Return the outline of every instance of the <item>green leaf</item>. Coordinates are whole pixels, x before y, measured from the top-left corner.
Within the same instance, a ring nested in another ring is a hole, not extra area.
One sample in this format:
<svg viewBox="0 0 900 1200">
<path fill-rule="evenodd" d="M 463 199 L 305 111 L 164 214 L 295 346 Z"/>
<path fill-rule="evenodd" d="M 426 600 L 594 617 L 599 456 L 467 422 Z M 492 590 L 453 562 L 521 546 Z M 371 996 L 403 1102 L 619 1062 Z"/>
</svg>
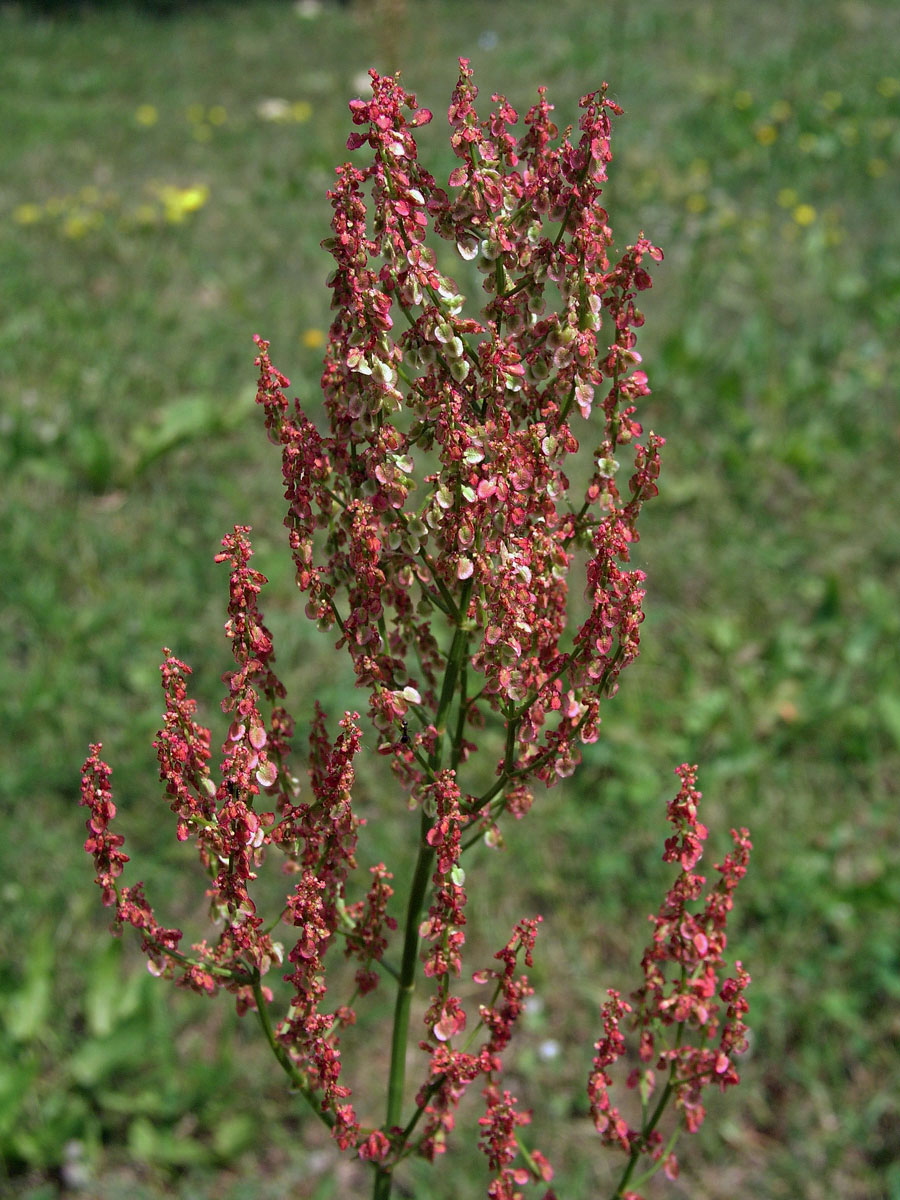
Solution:
<svg viewBox="0 0 900 1200">
<path fill-rule="evenodd" d="M 144 972 L 134 971 L 125 976 L 122 967 L 124 947 L 120 939 L 110 939 L 106 946 L 94 958 L 90 965 L 88 983 L 84 998 L 84 1012 L 89 1032 L 99 1038 L 107 1037 L 118 1024 L 132 1016 L 139 1008 L 145 992 L 155 982 Z"/>
<path fill-rule="evenodd" d="M 223 1159 L 233 1159 L 251 1148 L 259 1137 L 259 1129 L 257 1123 L 247 1114 L 234 1114 L 223 1118 L 217 1122 L 213 1137 L 214 1150 Z"/>
<path fill-rule="evenodd" d="M 137 1158 L 144 1161 L 169 1166 L 186 1166 L 204 1164 L 210 1162 L 210 1154 L 207 1148 L 197 1140 L 186 1136 L 180 1137 L 170 1129 L 157 1127 L 145 1117 L 138 1117 L 129 1125 L 128 1140 L 129 1151 Z"/>
<path fill-rule="evenodd" d="M 177 447 L 204 437 L 227 432 L 241 425 L 253 407 L 255 393 L 245 391 L 236 399 L 224 404 L 219 398 L 205 395 L 184 395 L 160 407 L 152 423 L 138 427 L 134 432 L 130 449 L 134 460 L 133 472 L 137 476 L 156 460 Z"/>
<path fill-rule="evenodd" d="M 146 1043 L 146 1033 L 136 1023 L 129 1027 L 123 1027 L 103 1039 L 95 1037 L 83 1042 L 69 1059 L 68 1066 L 71 1077 L 82 1087 L 93 1088 L 106 1081 L 113 1082 L 125 1072 L 132 1072 L 146 1065 L 148 1050 Z"/>
<path fill-rule="evenodd" d="M 29 1091 L 38 1073 L 38 1063 L 33 1060 L 28 1062 L 14 1063 L 6 1061 L 0 1075 L 0 1142 L 4 1141 L 7 1135 L 15 1129 L 28 1096 Z"/>
<path fill-rule="evenodd" d="M 20 986 L 7 1001 L 3 1013 L 3 1021 L 8 1032 L 13 1039 L 20 1042 L 28 1042 L 35 1039 L 47 1021 L 51 1005 L 54 952 L 52 937 L 47 930 L 38 933 L 26 949 L 23 976 Z"/>
<path fill-rule="evenodd" d="M 877 709 L 886 730 L 893 738 L 898 748 L 900 748 L 900 696 L 894 693 L 882 692 L 877 699 Z"/>
</svg>

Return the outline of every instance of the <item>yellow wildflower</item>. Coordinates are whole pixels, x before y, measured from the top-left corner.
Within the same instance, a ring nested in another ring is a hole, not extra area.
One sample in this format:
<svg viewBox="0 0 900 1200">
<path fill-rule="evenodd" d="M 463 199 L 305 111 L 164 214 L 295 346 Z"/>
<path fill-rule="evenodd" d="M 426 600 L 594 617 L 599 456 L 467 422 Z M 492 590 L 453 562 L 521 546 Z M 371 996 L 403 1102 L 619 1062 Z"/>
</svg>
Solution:
<svg viewBox="0 0 900 1200">
<path fill-rule="evenodd" d="M 705 211 L 708 206 L 708 201 L 706 195 L 701 192 L 691 192 L 686 199 L 686 207 L 689 212 L 693 214 L 699 214 Z"/>
<path fill-rule="evenodd" d="M 41 207 L 33 203 L 25 203 L 18 206 L 13 212 L 13 219 L 17 224 L 24 225 L 36 224 L 41 218 L 42 214 Z"/>
</svg>

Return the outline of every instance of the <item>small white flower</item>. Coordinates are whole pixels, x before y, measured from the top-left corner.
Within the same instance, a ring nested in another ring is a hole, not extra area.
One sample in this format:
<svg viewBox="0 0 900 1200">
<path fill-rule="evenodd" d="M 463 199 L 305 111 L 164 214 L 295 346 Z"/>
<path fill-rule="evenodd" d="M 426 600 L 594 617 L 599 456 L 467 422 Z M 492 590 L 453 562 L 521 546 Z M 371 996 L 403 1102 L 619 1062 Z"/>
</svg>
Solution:
<svg viewBox="0 0 900 1200">
<path fill-rule="evenodd" d="M 256 107 L 256 113 L 261 119 L 275 122 L 286 120 L 290 112 L 290 103 L 284 98 L 268 98 L 259 102 Z"/>
</svg>

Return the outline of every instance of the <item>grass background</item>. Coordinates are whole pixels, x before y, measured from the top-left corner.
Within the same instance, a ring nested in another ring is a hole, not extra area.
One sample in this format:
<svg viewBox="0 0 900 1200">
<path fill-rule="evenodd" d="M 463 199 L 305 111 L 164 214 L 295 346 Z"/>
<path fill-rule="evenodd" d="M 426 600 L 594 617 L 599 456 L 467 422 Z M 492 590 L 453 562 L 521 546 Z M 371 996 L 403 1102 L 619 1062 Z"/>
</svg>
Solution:
<svg viewBox="0 0 900 1200">
<path fill-rule="evenodd" d="M 334 712 L 354 702 L 324 640 L 305 628 L 284 546 L 278 461 L 253 410 L 252 333 L 261 332 L 312 413 L 328 312 L 325 192 L 349 131 L 346 104 L 368 66 L 393 70 L 441 117 L 461 53 L 471 58 L 485 97 L 502 90 L 522 109 L 545 82 L 562 124 L 575 117 L 577 96 L 607 78 L 627 114 L 616 126 L 609 209 L 621 245 L 642 228 L 666 250 L 639 339 L 653 387 L 645 423 L 668 436 L 660 497 L 646 511 L 639 559 L 650 576 L 643 654 L 605 714 L 605 736 L 567 786 L 548 794 L 511 837 L 505 861 L 485 860 L 491 909 L 473 914 L 474 957 L 502 943 L 517 916 L 541 910 L 547 921 L 533 976 L 544 1006 L 532 1010 L 518 1040 L 511 1085 L 537 1111 L 533 1139 L 557 1164 L 560 1197 L 600 1197 L 612 1174 L 587 1121 L 582 1091 L 604 987 L 636 985 L 637 948 L 667 877 L 658 858 L 675 763 L 699 761 L 715 859 L 731 823 L 751 825 L 756 853 L 738 908 L 731 946 L 751 968 L 753 1044 L 741 1088 L 719 1100 L 702 1135 L 686 1143 L 681 1181 L 649 1188 L 649 1196 L 900 1198 L 900 920 L 897 442 L 900 435 L 900 233 L 896 219 L 900 158 L 900 11 L 891 0 L 742 3 L 380 0 L 353 8 L 275 3 L 81 8 L 0 5 L 0 288 L 0 504 L 2 839 L 0 850 L 0 1193 L 18 1196 L 326 1197 L 368 1193 L 367 1176 L 341 1163 L 229 1006 L 171 994 L 147 976 L 133 944 L 110 942 L 85 855 L 76 780 L 87 742 L 102 737 L 138 873 L 195 937 L 202 928 L 202 895 L 166 823 L 150 745 L 158 724 L 158 651 L 164 643 L 195 667 L 196 693 L 212 721 L 228 653 L 221 631 L 227 583 L 211 557 L 234 522 L 252 523 L 258 564 L 272 580 L 263 602 L 298 709 L 315 693 Z M 460 1140 L 439 1172 L 409 1169 L 408 1195 L 481 1195 L 484 1174 Z M 375 772 L 360 781 L 373 861 L 402 839 Z M 374 1017 L 347 1048 L 349 1077 L 380 1037 Z M 449 162 L 437 120 L 421 144 L 435 174 Z M 377 1095 L 378 1061 L 360 1088 Z"/>
</svg>

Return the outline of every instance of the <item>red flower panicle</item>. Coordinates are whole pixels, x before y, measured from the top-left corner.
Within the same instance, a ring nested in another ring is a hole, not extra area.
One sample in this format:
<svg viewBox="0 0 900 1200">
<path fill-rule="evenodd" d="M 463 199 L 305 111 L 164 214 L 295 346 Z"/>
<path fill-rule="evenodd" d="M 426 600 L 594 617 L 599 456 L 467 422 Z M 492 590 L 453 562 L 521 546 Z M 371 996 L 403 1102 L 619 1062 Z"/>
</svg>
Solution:
<svg viewBox="0 0 900 1200">
<path fill-rule="evenodd" d="M 231 566 L 227 621 L 235 666 L 223 676 L 228 722 L 217 779 L 210 771 L 211 741 L 188 694 L 189 668 L 166 650 L 162 671 L 166 715 L 154 746 L 178 838 L 196 842 L 218 936 L 180 952 L 181 933 L 158 924 L 140 886 L 119 885 L 125 862 L 106 767 L 93 745 L 81 781 L 96 878 L 117 927 L 135 925 L 153 970 L 199 991 L 232 990 L 240 1013 L 255 1009 L 280 1063 L 344 1147 L 373 1164 L 384 1197 L 396 1162 L 414 1151 L 430 1159 L 443 1152 L 464 1091 L 480 1078 L 485 1102 L 480 1142 L 491 1166 L 490 1198 L 514 1200 L 526 1182 L 552 1179 L 547 1159 L 521 1145 L 517 1131 L 531 1119 L 501 1082 L 502 1059 L 531 988 L 518 963 L 530 967 L 539 918 L 519 922 L 496 967 L 473 977 L 494 987 L 473 1028 L 456 988 L 465 942 L 467 883 L 461 856 L 477 840 L 502 845 L 501 820 L 527 814 L 537 789 L 573 773 L 584 745 L 598 740 L 603 705 L 638 652 L 645 576 L 629 564 L 643 502 L 656 494 L 663 438 L 644 432 L 637 410 L 649 389 L 635 337 L 644 320 L 637 303 L 663 253 L 642 235 L 617 256 L 601 194 L 611 157 L 611 117 L 621 112 L 602 88 L 581 98 L 578 128 L 558 131 L 544 88 L 523 118 L 498 94 L 487 117 L 478 116 L 472 72 L 463 58 L 448 114 L 455 167 L 442 188 L 419 161 L 415 132 L 433 119 L 394 78 L 371 73 L 371 98 L 352 101 L 349 151 L 365 151 L 359 165 L 342 164 L 331 192 L 332 322 L 321 381 L 327 430 L 285 397 L 290 381 L 272 365 L 267 342 L 257 337 L 258 400 L 270 439 L 281 448 L 290 549 L 307 616 L 348 652 L 378 740 L 418 821 L 418 844 L 399 968 L 385 958 L 394 929 L 392 873 L 381 862 L 353 889 L 360 826 L 350 796 L 363 745 L 358 713 L 345 713 L 334 741 L 317 704 L 310 734 L 309 788 L 294 774 L 293 725 L 258 599 L 266 578 L 250 566 L 249 527 L 236 525 L 216 559 Z M 733 1058 L 744 1046 L 745 971 L 719 982 L 733 890 L 745 870 L 750 841 L 742 830 L 698 913 L 704 879 L 693 874 L 707 831 L 697 820 L 694 771 L 684 766 L 665 857 L 683 868 L 658 915 L 633 1013 L 642 1035 L 640 1085 L 646 1100 L 661 1069 L 690 1129 L 702 1121 L 702 1088 L 737 1082 Z M 398 983 L 387 1119 L 381 1129 L 360 1129 L 342 1072 L 340 1032 L 357 1019 L 353 1008 L 328 997 L 328 953 L 336 944 L 357 964 L 354 996 L 368 994 L 388 972 Z M 610 1101 L 611 1070 L 625 1050 L 620 1024 L 632 1008 L 611 992 L 589 1087 L 592 1114 L 604 1140 L 629 1152 L 663 1157 L 659 1132 L 631 1128 Z M 434 983 L 421 1047 L 430 1057 L 411 1120 L 401 1124 L 406 1029 L 417 968 Z M 275 942 L 253 894 L 269 848 L 277 848 L 292 884 L 280 915 L 293 944 Z M 284 1017 L 272 1021 L 264 975 L 285 961 L 291 993 Z M 485 730 L 503 752 L 475 771 L 469 766 Z M 584 563 L 582 616 L 574 617 L 568 591 L 576 562 Z M 672 1025 L 693 1036 L 666 1040 Z"/>
<path fill-rule="evenodd" d="M 620 1026 L 623 1017 L 634 1012 L 634 1024 L 640 1032 L 639 1057 L 643 1065 L 631 1073 L 628 1086 L 639 1087 L 645 1111 L 657 1088 L 656 1072 L 663 1072 L 665 1085 L 689 1132 L 696 1132 L 704 1118 L 703 1091 L 713 1085 L 723 1090 L 740 1082 L 735 1060 L 747 1047 L 745 1018 L 748 1008 L 744 993 L 751 979 L 738 961 L 733 976 L 725 976 L 726 923 L 735 888 L 746 873 L 751 846 L 747 829 L 732 830 L 734 849 L 716 869 L 720 880 L 703 896 L 705 877 L 694 872 L 709 831 L 698 819 L 699 792 L 696 787 L 697 767 L 683 764 L 676 770 L 681 780 L 680 792 L 668 806 L 668 818 L 676 832 L 666 840 L 663 861 L 678 863 L 682 869 L 652 921 L 655 934 L 642 959 L 644 982 L 632 997 L 633 1006 L 623 1002 L 615 991 L 603 1007 L 604 1037 L 595 1044 L 596 1054 L 587 1089 L 594 1123 L 605 1142 L 616 1144 L 629 1155 L 647 1154 L 659 1161 L 664 1146 L 658 1129 L 630 1128 L 610 1099 L 613 1078 L 610 1069 L 627 1052 Z M 663 1165 L 670 1178 L 677 1174 L 677 1160 L 670 1154 Z"/>
<path fill-rule="evenodd" d="M 356 981 L 360 994 L 364 995 L 376 988 L 380 977 L 371 965 L 380 960 L 388 945 L 387 932 L 397 930 L 397 920 L 386 912 L 386 906 L 395 889 L 387 881 L 394 878 L 382 862 L 371 868 L 372 882 L 365 898 L 345 907 L 346 918 L 352 927 L 352 933 L 347 936 L 346 956 L 358 959 L 362 964 L 356 972 Z"/>
<path fill-rule="evenodd" d="M 600 705 L 637 652 L 644 576 L 626 567 L 641 504 L 655 493 L 662 439 L 652 434 L 643 444 L 634 406 L 648 391 L 633 332 L 644 322 L 634 299 L 651 284 L 644 263 L 662 253 L 642 236 L 613 263 L 608 219 L 599 199 L 609 160 L 610 115 L 619 111 L 602 89 L 583 98 L 579 136 L 557 134 L 543 90 L 516 137 L 517 112 L 499 95 L 489 118 L 478 119 L 471 70 L 463 59 L 450 110 L 451 144 L 461 163 L 443 189 L 419 162 L 413 130 L 432 119 L 395 79 L 372 74 L 372 99 L 354 102 L 350 149 L 369 148 L 369 164 L 341 167 L 332 193 L 333 320 L 322 381 L 330 429 L 322 435 L 283 393 L 289 382 L 270 363 L 267 343 L 258 339 L 259 392 L 271 437 L 282 445 L 291 546 L 308 615 L 327 627 L 337 624 L 361 685 L 369 690 L 370 714 L 389 748 L 415 694 L 416 737 L 434 766 L 463 763 L 476 747 L 468 737 L 493 709 L 509 732 L 496 795 L 466 802 L 473 810 L 487 808 L 485 826 L 526 790 L 527 775 L 550 785 L 579 762 L 579 744 L 597 738 Z M 461 700 L 451 746 L 436 744 L 434 722 L 447 672 L 462 669 L 483 677 Z M 480 273 L 485 300 L 478 314 L 466 315 L 464 297 L 427 243 L 430 230 L 452 243 L 467 273 Z M 571 497 L 565 461 L 581 449 L 573 422 L 585 426 L 596 402 L 602 412 L 592 452 L 595 469 L 585 493 Z M 586 584 L 591 610 L 566 649 L 568 569 L 579 546 L 589 551 Z M 420 789 L 429 777 L 412 752 L 394 753 L 394 766 L 407 786 Z M 434 624 L 444 619 L 466 635 L 442 650 Z M 623 493 L 617 480 L 621 450 L 633 453 L 634 470 Z"/>
<path fill-rule="evenodd" d="M 109 826 L 116 813 L 110 782 L 112 770 L 99 756 L 103 744 L 90 745 L 90 754 L 82 768 L 80 804 L 89 808 L 91 814 L 87 822 L 88 836 L 84 848 L 93 858 L 97 873 L 95 881 L 101 889 L 104 906 L 111 907 L 117 902 L 117 881 L 130 857 L 121 850 L 125 838 L 121 835 L 112 833 Z"/>
<path fill-rule="evenodd" d="M 117 881 L 130 857 L 122 852 L 123 836 L 112 832 L 108 826 L 117 813 L 110 785 L 111 769 L 99 756 L 102 744 L 90 746 L 90 754 L 82 769 L 80 803 L 89 808 L 91 814 L 87 822 L 88 837 L 84 845 L 85 850 L 92 855 L 97 873 L 95 881 L 102 889 L 103 902 L 106 907 L 116 907 L 113 931 L 119 933 L 124 924 L 130 924 L 142 932 L 142 949 L 148 954 L 149 964 L 154 973 L 172 975 L 176 964 L 170 953 L 176 951 L 183 934 L 178 929 L 165 929 L 157 921 L 144 896 L 142 885 L 138 883 L 132 887 L 120 887 Z M 181 982 L 192 982 L 185 974 Z"/>
<path fill-rule="evenodd" d="M 532 966 L 532 953 L 541 917 L 519 921 L 509 942 L 494 956 L 504 964 L 501 970 L 487 969 L 475 973 L 472 980 L 481 985 L 495 980 L 493 999 L 479 1008 L 480 1023 L 489 1035 L 475 1054 L 452 1048 L 452 1038 L 466 1029 L 467 1016 L 458 999 L 449 994 L 448 972 L 444 972 L 425 1019 L 432 1038 L 419 1044 L 430 1055 L 429 1072 L 417 1096 L 416 1104 L 425 1112 L 425 1126 L 418 1145 L 419 1153 L 430 1159 L 445 1151 L 447 1137 L 454 1127 L 458 1105 L 470 1084 L 481 1076 L 485 1077 L 486 1116 L 479 1122 L 488 1129 L 481 1143 L 496 1173 L 489 1195 L 501 1197 L 518 1195 L 508 1188 L 538 1178 L 548 1181 L 554 1175 L 551 1165 L 539 1151 L 531 1150 L 529 1166 L 509 1167 L 521 1150 L 514 1137 L 515 1126 L 530 1122 L 530 1114 L 514 1114 L 514 1102 L 507 1091 L 501 1096 L 496 1078 L 502 1070 L 502 1054 L 511 1039 L 514 1025 L 532 991 L 526 976 L 516 974 L 520 954 L 526 966 Z"/>
</svg>

